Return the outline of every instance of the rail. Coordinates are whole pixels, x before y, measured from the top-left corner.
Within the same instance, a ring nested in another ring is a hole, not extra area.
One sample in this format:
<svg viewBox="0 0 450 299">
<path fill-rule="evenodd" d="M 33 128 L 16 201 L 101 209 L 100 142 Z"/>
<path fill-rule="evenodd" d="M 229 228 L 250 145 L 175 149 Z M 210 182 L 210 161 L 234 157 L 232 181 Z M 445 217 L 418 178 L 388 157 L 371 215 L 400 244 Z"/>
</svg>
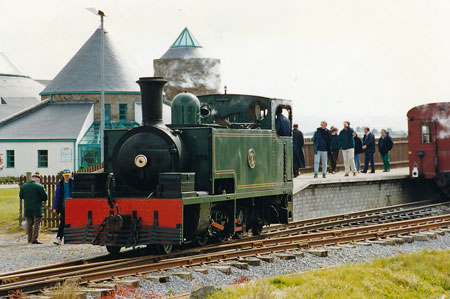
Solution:
<svg viewBox="0 0 450 299">
<path fill-rule="evenodd" d="M 170 269 L 182 266 L 193 266 L 288 250 L 295 250 L 318 246 L 337 245 L 343 243 L 372 240 L 384 239 L 427 230 L 450 227 L 450 214 L 430 216 L 430 210 L 445 207 L 438 212 L 444 211 L 450 203 L 436 203 L 430 204 L 427 200 L 419 203 L 400 205 L 393 208 L 377 209 L 362 211 L 364 215 L 356 213 L 331 216 L 327 218 L 312 219 L 307 223 L 293 225 L 279 228 L 277 232 L 268 232 L 261 236 L 251 237 L 222 244 L 184 250 L 169 255 L 151 256 L 144 256 L 127 258 L 123 255 L 117 259 L 110 260 L 105 256 L 84 260 L 68 262 L 8 273 L 0 274 L 0 296 L 6 296 L 8 291 L 20 289 L 26 292 L 34 292 L 39 289 L 61 282 L 70 277 L 76 276 L 82 282 L 99 281 L 113 277 L 120 277 Z"/>
</svg>

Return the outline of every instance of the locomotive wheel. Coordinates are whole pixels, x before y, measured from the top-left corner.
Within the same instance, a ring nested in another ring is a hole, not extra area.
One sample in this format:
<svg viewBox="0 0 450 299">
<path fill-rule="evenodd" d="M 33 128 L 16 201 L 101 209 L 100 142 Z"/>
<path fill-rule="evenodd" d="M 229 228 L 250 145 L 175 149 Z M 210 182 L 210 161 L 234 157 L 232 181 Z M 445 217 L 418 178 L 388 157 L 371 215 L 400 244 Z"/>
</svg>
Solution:
<svg viewBox="0 0 450 299">
<path fill-rule="evenodd" d="M 243 238 L 244 234 L 244 232 L 246 229 L 246 223 L 244 214 L 244 210 L 240 207 L 238 207 L 236 212 L 237 220 L 238 218 L 238 223 L 236 223 L 237 226 L 241 226 L 242 228 L 242 230 L 235 233 L 233 237 L 236 239 L 240 239 Z"/>
<path fill-rule="evenodd" d="M 157 252 L 161 254 L 168 254 L 172 251 L 173 247 L 173 245 L 171 244 L 159 244 L 157 245 L 156 246 Z"/>
<path fill-rule="evenodd" d="M 251 229 L 252 230 L 252 234 L 256 236 L 256 235 L 260 235 L 262 232 L 263 222 L 261 218 L 259 217 L 258 217 L 253 221 Z"/>
<path fill-rule="evenodd" d="M 157 254 L 155 255 L 164 254 L 168 254 L 172 251 L 173 247 L 173 245 L 171 244 L 148 244 L 146 247 L 146 251 L 150 254 Z"/>
<path fill-rule="evenodd" d="M 217 235 L 217 238 L 220 243 L 224 243 L 228 240 L 230 236 L 229 235 L 224 233 L 221 233 Z"/>
<path fill-rule="evenodd" d="M 106 246 L 107 251 L 112 255 L 116 255 L 120 253 L 121 247 L 119 246 Z"/>
<path fill-rule="evenodd" d="M 200 247 L 202 247 L 206 245 L 208 241 L 209 236 L 207 235 L 209 234 L 204 234 L 204 235 L 196 237 L 195 240 L 196 245 Z"/>
</svg>

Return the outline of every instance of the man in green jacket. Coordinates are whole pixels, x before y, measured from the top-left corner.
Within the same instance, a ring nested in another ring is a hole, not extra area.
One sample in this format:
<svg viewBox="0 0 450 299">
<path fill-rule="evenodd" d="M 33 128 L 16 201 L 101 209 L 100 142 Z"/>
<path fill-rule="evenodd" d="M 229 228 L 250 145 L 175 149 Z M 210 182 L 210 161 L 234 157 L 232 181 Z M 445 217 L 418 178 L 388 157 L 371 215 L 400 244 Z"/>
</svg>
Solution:
<svg viewBox="0 0 450 299">
<path fill-rule="evenodd" d="M 32 177 L 30 181 L 21 186 L 19 195 L 20 199 L 24 199 L 24 215 L 27 222 L 27 229 L 28 243 L 35 244 L 43 244 L 38 241 L 38 237 L 39 233 L 42 216 L 44 215 L 44 209 L 43 204 L 47 199 L 47 194 L 44 188 L 40 183 L 42 177 L 36 172 Z"/>
</svg>

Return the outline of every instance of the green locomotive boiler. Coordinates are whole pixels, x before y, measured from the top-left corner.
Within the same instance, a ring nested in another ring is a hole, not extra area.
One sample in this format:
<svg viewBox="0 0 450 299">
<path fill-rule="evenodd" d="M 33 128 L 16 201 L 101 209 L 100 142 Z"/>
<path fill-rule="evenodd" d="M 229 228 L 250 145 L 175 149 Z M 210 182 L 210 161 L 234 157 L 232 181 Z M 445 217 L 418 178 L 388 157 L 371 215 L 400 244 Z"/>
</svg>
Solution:
<svg viewBox="0 0 450 299">
<path fill-rule="evenodd" d="M 105 130 L 104 173 L 76 174 L 73 198 L 66 200 L 66 243 L 89 243 L 106 246 L 109 252 L 119 252 L 120 248 L 144 245 L 162 252 L 169 252 L 173 245 L 195 242 L 202 247 L 211 236 L 222 241 L 231 237 L 240 238 L 250 230 L 253 235 L 261 234 L 263 225 L 278 223 L 287 223 L 292 217 L 293 172 L 292 167 L 292 136 L 279 136 L 275 130 L 276 119 L 275 110 L 280 109 L 292 119 L 291 101 L 256 96 L 225 94 L 206 95 L 197 97 L 188 93 L 179 94 L 172 100 L 172 124 L 166 126 L 162 121 L 162 111 L 163 87 L 167 82 L 161 78 L 141 78 L 138 82 L 141 88 L 143 122 L 142 126 L 128 130 Z"/>
</svg>

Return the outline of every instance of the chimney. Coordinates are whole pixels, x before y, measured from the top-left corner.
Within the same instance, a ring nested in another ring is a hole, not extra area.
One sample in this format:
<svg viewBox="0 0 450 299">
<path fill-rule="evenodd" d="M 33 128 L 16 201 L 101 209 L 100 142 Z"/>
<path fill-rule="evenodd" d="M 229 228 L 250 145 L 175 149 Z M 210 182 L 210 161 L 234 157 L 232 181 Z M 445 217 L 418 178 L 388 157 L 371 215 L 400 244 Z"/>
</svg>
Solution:
<svg viewBox="0 0 450 299">
<path fill-rule="evenodd" d="M 142 77 L 136 82 L 139 84 L 141 91 L 142 120 L 142 125 L 147 126 L 163 125 L 163 89 L 166 83 L 168 82 L 161 77 Z"/>
</svg>

